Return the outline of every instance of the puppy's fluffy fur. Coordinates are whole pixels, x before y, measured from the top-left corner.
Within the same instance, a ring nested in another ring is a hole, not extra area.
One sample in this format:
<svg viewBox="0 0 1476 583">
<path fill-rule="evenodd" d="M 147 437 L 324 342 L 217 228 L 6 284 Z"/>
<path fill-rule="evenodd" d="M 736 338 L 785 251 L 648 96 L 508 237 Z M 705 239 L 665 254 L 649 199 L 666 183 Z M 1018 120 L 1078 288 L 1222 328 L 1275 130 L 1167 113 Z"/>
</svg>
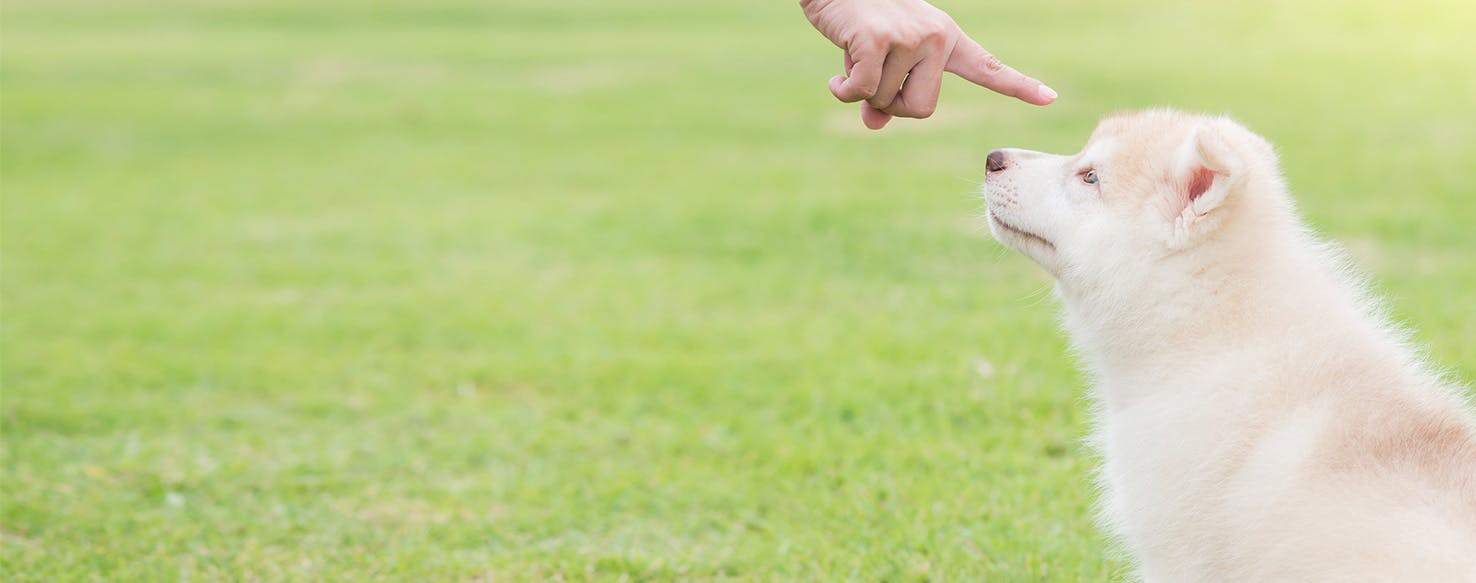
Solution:
<svg viewBox="0 0 1476 583">
<path fill-rule="evenodd" d="M 1458 388 L 1433 371 L 1372 303 L 1340 257 L 1305 229 L 1284 186 L 1273 149 L 1265 140 L 1227 119 L 1158 110 L 1104 118 L 1080 154 L 1060 156 L 1013 149 L 992 152 L 986 182 L 988 221 L 996 238 L 1038 262 L 1055 276 L 1071 340 L 1092 376 L 1098 412 L 1094 438 L 1103 455 L 1104 522 L 1137 560 L 1142 577 L 1155 581 L 1476 581 L 1476 429 Z"/>
</svg>

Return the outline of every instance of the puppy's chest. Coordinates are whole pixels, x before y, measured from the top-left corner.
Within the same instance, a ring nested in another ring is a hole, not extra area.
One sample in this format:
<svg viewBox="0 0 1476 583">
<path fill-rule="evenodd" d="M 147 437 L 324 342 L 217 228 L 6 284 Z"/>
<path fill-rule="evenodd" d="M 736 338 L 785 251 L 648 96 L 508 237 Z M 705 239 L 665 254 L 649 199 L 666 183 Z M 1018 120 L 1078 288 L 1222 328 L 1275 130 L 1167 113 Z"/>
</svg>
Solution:
<svg viewBox="0 0 1476 583">
<path fill-rule="evenodd" d="M 1103 417 L 1099 421 L 1097 438 L 1103 449 L 1108 512 L 1116 515 L 1116 521 L 1129 531 L 1166 532 L 1165 528 L 1192 516 L 1202 518 L 1231 469 L 1243 461 L 1246 449 L 1245 432 L 1238 403 L 1217 403 L 1191 391 L 1175 395 L 1161 395 L 1122 409 L 1104 408 Z"/>
</svg>

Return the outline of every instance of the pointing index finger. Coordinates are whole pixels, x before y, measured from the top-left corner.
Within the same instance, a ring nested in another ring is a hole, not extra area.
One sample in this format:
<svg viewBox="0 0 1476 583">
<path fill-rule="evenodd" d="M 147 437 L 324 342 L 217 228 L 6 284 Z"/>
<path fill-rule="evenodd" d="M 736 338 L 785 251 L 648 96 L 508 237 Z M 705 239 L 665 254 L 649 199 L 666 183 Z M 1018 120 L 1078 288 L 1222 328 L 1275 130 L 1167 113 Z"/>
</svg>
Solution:
<svg viewBox="0 0 1476 583">
<path fill-rule="evenodd" d="M 1029 77 L 1006 65 L 976 42 L 967 36 L 962 36 L 958 41 L 945 66 L 946 70 L 974 83 L 1002 94 L 1018 98 L 1023 101 L 1037 105 L 1046 105 L 1054 101 L 1057 96 L 1056 92 L 1036 79 Z"/>
</svg>

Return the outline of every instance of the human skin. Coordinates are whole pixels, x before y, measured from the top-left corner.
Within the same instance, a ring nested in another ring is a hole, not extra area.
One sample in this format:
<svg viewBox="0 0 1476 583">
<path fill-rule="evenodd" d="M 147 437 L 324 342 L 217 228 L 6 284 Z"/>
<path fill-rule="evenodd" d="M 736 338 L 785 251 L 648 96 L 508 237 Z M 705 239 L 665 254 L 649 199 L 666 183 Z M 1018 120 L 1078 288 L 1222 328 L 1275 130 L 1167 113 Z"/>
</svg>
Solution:
<svg viewBox="0 0 1476 583">
<path fill-rule="evenodd" d="M 1037 105 L 1047 105 L 1056 99 L 1058 93 L 1042 83 L 1006 65 L 963 32 L 948 14 L 922 0 L 799 0 L 804 13 L 818 31 L 843 51 L 845 74 L 830 78 L 829 89 L 843 103 L 861 102 L 862 121 L 869 129 L 882 129 L 893 117 L 928 118 L 935 111 L 944 71 L 949 72 L 988 89 Z"/>
</svg>

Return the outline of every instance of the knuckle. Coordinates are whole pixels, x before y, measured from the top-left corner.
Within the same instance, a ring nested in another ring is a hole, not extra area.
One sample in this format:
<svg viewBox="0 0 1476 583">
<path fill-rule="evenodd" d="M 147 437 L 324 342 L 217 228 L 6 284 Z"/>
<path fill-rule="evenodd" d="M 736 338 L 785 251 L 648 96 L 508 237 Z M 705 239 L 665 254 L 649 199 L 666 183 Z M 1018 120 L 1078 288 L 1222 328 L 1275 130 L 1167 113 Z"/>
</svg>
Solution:
<svg viewBox="0 0 1476 583">
<path fill-rule="evenodd" d="M 935 105 L 931 104 L 918 104 L 894 103 L 886 112 L 895 116 L 922 119 L 930 117 L 935 112 Z"/>
<path fill-rule="evenodd" d="M 883 110 L 884 112 L 895 117 L 909 118 L 913 118 L 917 117 L 911 108 L 904 106 L 893 105 Z"/>
<path fill-rule="evenodd" d="M 885 54 L 886 50 L 886 45 L 877 31 L 864 31 L 856 34 L 847 45 L 847 49 L 853 57 L 860 61 L 862 58 L 878 54 Z"/>
<path fill-rule="evenodd" d="M 981 66 L 988 74 L 995 75 L 999 74 L 1005 71 L 1006 67 L 1002 61 L 992 54 L 986 53 L 982 60 Z"/>
<path fill-rule="evenodd" d="M 889 47 L 896 46 L 904 42 L 903 36 L 897 31 L 890 29 L 885 29 L 876 33 L 874 37 L 878 43 L 883 47 Z"/>
<path fill-rule="evenodd" d="M 942 17 L 933 19 L 926 23 L 924 32 L 926 36 L 931 37 L 942 38 L 947 37 L 955 25 L 946 15 L 942 15 Z"/>
<path fill-rule="evenodd" d="M 927 35 L 926 31 L 922 30 L 907 29 L 893 33 L 894 35 L 894 46 L 906 49 L 915 49 L 926 39 Z"/>
</svg>

